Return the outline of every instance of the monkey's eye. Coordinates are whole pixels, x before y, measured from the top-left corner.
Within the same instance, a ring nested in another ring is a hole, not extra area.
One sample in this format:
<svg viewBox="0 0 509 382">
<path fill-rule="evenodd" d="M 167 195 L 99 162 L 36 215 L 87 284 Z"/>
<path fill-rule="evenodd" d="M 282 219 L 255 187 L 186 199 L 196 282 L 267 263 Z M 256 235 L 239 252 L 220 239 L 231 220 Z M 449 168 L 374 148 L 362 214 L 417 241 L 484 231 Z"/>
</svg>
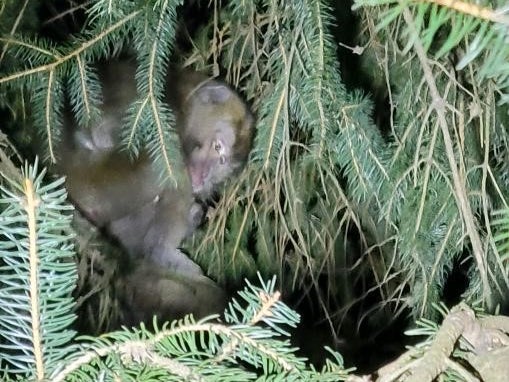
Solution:
<svg viewBox="0 0 509 382">
<path fill-rule="evenodd" d="M 222 150 L 222 146 L 220 142 L 218 141 L 217 140 L 214 144 L 214 148 L 217 152 L 221 154 Z"/>
</svg>

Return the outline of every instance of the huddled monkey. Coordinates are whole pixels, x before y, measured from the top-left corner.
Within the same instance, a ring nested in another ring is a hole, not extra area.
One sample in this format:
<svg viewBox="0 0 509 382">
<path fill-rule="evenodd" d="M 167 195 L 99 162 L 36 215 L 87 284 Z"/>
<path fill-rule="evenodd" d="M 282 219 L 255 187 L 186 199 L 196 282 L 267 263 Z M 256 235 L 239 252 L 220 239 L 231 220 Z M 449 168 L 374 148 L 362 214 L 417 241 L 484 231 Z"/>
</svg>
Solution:
<svg viewBox="0 0 509 382">
<path fill-rule="evenodd" d="M 224 83 L 190 71 L 170 71 L 166 80 L 165 98 L 174 111 L 176 118 L 176 127 L 182 150 L 184 166 L 180 171 L 188 176 L 182 176 L 177 188 L 162 186 L 147 153 L 142 152 L 137 159 L 132 160 L 129 155 L 121 150 L 119 137 L 123 119 L 128 106 L 136 99 L 135 64 L 131 61 L 112 60 L 99 66 L 99 75 L 103 90 L 102 116 L 98 124 L 87 129 L 78 127 L 69 109 L 66 113 L 65 130 L 61 150 L 61 159 L 57 166 L 60 173 L 66 176 L 66 184 L 70 198 L 80 211 L 93 223 L 118 240 L 123 247 L 134 257 L 143 256 L 158 264 L 184 274 L 202 274 L 200 267 L 178 249 L 183 239 L 193 232 L 202 219 L 204 211 L 196 199 L 206 200 L 217 187 L 245 164 L 251 147 L 254 121 L 249 108 L 233 89 Z"/>
</svg>

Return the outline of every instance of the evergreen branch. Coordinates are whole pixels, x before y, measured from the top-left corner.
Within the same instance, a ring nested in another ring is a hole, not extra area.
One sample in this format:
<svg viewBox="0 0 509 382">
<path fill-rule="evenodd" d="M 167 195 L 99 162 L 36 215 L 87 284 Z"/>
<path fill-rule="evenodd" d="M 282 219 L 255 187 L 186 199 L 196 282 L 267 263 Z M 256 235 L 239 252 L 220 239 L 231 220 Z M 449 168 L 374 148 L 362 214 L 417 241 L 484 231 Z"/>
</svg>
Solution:
<svg viewBox="0 0 509 382">
<path fill-rule="evenodd" d="M 90 128 L 92 124 L 96 122 L 101 114 L 99 106 L 101 98 L 100 83 L 99 79 L 94 67 L 89 67 L 82 56 L 76 56 L 77 65 L 70 66 L 70 71 L 68 83 L 66 87 L 68 90 L 68 100 L 75 115 L 75 119 L 79 126 Z"/>
<path fill-rule="evenodd" d="M 224 335 L 225 337 L 233 339 L 242 344 L 247 345 L 261 353 L 276 362 L 283 370 L 288 371 L 295 370 L 295 366 L 290 363 L 275 350 L 258 342 L 252 337 L 243 333 L 237 329 L 241 328 L 235 325 L 231 327 L 219 324 L 196 324 L 194 325 L 184 326 L 170 330 L 159 332 L 154 338 L 154 343 L 162 340 L 163 338 L 171 336 L 176 336 L 182 333 L 195 332 L 207 332 Z"/>
<path fill-rule="evenodd" d="M 476 219 L 472 212 L 468 199 L 465 183 L 460 174 L 455 159 L 452 140 L 449 133 L 447 120 L 445 113 L 445 101 L 440 95 L 430 66 L 424 48 L 420 42 L 415 26 L 412 15 L 408 8 L 404 5 L 403 10 L 403 16 L 413 36 L 411 40 L 422 67 L 425 80 L 430 90 L 433 102 L 432 106 L 437 114 L 439 126 L 441 130 L 447 157 L 452 174 L 455 193 L 455 198 L 458 208 L 461 212 L 466 229 L 471 242 L 474 255 L 479 271 L 483 287 L 483 294 L 488 300 L 488 304 L 491 304 L 491 295 L 484 257 L 484 253 L 479 233 L 476 226 Z"/>
<path fill-rule="evenodd" d="M 81 57 L 78 54 L 77 58 L 78 68 L 80 83 L 82 97 L 81 98 L 83 101 L 86 118 L 88 121 L 91 117 L 91 102 L 89 98 L 89 93 L 87 90 L 86 77 L 85 66 Z"/>
<path fill-rule="evenodd" d="M 118 354 L 122 357 L 144 364 L 149 364 L 153 366 L 162 366 L 170 372 L 178 375 L 184 378 L 187 378 L 193 375 L 191 369 L 183 364 L 167 358 L 160 359 L 161 357 L 154 358 L 153 349 L 157 341 L 155 336 L 153 339 L 145 341 L 138 340 L 126 341 L 120 344 L 116 343 L 103 347 L 93 346 L 91 350 L 85 352 L 66 366 L 60 371 L 52 376 L 52 381 L 57 382 L 65 381 L 68 376 L 80 368 L 91 363 L 93 360 L 105 357 L 109 355 Z M 202 331 L 211 330 L 211 327 L 204 325 L 200 325 L 194 328 L 197 331 L 204 330 Z M 176 334 L 176 332 L 172 332 L 167 335 Z M 193 328 L 189 328 L 190 332 Z"/>
<path fill-rule="evenodd" d="M 79 4 L 78 4 L 65 10 L 54 16 L 44 21 L 43 25 L 47 25 L 53 23 L 53 22 L 63 18 L 68 15 L 73 13 L 79 10 L 80 9 L 84 9 L 96 0 L 88 0 L 83 3 Z"/>
<path fill-rule="evenodd" d="M 78 56 L 97 43 L 105 39 L 103 38 L 121 27 L 142 12 L 140 9 L 131 13 L 104 30 L 93 38 L 81 44 L 78 48 L 63 56 L 55 59 L 55 61 L 51 63 L 22 71 L 0 78 L 0 84 L 12 81 L 38 73 L 51 72 L 64 63 Z M 22 42 L 17 40 L 16 44 L 20 45 L 25 44 Z M 14 41 L 10 42 L 14 44 Z"/>
<path fill-rule="evenodd" d="M 280 95 L 278 98 L 275 109 L 272 116 L 272 122 L 270 128 L 270 132 L 268 140 L 265 144 L 267 149 L 265 156 L 263 160 L 262 168 L 266 169 L 270 166 L 271 160 L 272 148 L 276 149 L 276 144 L 274 144 L 280 114 L 283 113 L 283 106 L 288 100 L 288 91 L 290 75 L 289 74 L 291 66 L 287 64 L 288 60 L 287 60 L 285 56 L 284 61 L 286 65 L 286 69 L 284 78 L 284 82 L 281 91 Z M 284 58 L 284 50 L 282 45 L 281 50 Z M 293 55 L 294 54 L 290 53 L 290 62 Z M 292 47 L 292 51 L 295 46 L 294 44 Z"/>
<path fill-rule="evenodd" d="M 496 246 L 496 250 L 500 253 L 500 258 L 499 262 L 502 263 L 498 266 L 502 269 L 502 274 L 507 284 L 507 277 L 509 269 L 509 210 L 506 206 L 506 209 L 493 212 L 495 216 L 500 216 L 491 222 L 495 230 L 495 234 L 493 240 Z"/>
<path fill-rule="evenodd" d="M 264 172 L 260 171 L 250 193 L 249 199 L 246 207 L 243 213 L 242 221 L 238 230 L 232 251 L 232 262 L 235 261 L 237 254 L 240 250 L 240 246 L 243 234 L 245 233 L 247 221 L 248 223 L 249 213 L 254 206 L 255 197 L 260 186 L 262 180 L 264 176 Z"/>
<path fill-rule="evenodd" d="M 318 33 L 318 39 L 319 43 L 318 48 L 318 59 L 314 59 L 318 62 L 317 73 L 324 73 L 325 64 L 324 51 L 324 42 L 325 38 L 324 33 L 324 26 L 322 22 L 321 1 L 315 1 L 316 9 L 316 14 L 314 11 L 313 13 L 316 24 L 316 29 Z M 315 89 L 316 93 L 316 102 L 320 117 L 320 130 L 319 149 L 317 154 L 320 159 L 324 151 L 324 147 L 326 136 L 326 125 L 325 121 L 326 119 L 321 95 L 323 91 L 323 76 L 319 75 L 318 83 Z"/>
<path fill-rule="evenodd" d="M 52 134 L 52 127 L 51 129 L 52 123 L 51 118 L 52 114 L 53 98 L 54 95 L 52 91 L 54 84 L 54 69 L 52 68 L 49 72 L 48 79 L 48 83 L 46 95 L 45 110 L 45 119 L 46 133 L 48 144 L 49 156 L 52 163 L 56 163 L 56 157 L 54 153 Z"/>
<path fill-rule="evenodd" d="M 421 227 L 421 223 L 424 213 L 424 211 L 427 205 L 426 202 L 427 193 L 431 175 L 431 170 L 433 162 L 433 153 L 435 149 L 436 143 L 438 136 L 438 129 L 435 127 L 433 130 L 432 136 L 429 145 L 427 158 L 425 160 L 425 168 L 423 177 L 424 181 L 422 186 L 421 195 L 415 226 L 415 230 L 414 232 L 416 235 Z M 424 125 L 423 123 L 422 129 L 424 129 Z M 418 151 L 416 149 L 416 154 Z"/>
<path fill-rule="evenodd" d="M 160 151 L 163 157 L 166 170 L 170 179 L 173 179 L 173 171 L 172 166 L 165 143 L 164 128 L 159 115 L 157 98 L 156 96 L 157 92 L 154 88 L 156 60 L 160 55 L 159 50 L 161 50 L 161 31 L 166 20 L 165 16 L 166 16 L 165 12 L 161 12 L 158 24 L 155 33 L 156 38 L 154 40 L 150 51 L 148 80 L 149 84 L 148 95 L 146 96 L 150 98 L 150 103 L 155 122 L 158 139 L 160 147 Z M 160 6 L 165 10 L 168 6 L 168 1 L 166 1 Z"/>
<path fill-rule="evenodd" d="M 173 177 L 173 166 L 169 157 L 168 152 L 168 148 L 166 144 L 165 135 L 165 129 L 161 120 L 160 115 L 158 108 L 158 103 L 156 99 L 153 94 L 148 94 L 148 102 L 150 102 L 150 107 L 154 118 L 155 126 L 155 131 L 156 129 L 159 144 L 160 152 L 162 155 L 164 160 L 164 164 L 169 178 L 172 179 Z"/>
<path fill-rule="evenodd" d="M 255 158 L 259 155 L 258 150 L 262 151 L 264 156 L 261 159 L 263 169 L 268 169 L 274 161 L 274 155 L 281 155 L 285 152 L 282 149 L 284 138 L 289 136 L 289 114 L 288 105 L 291 101 L 290 91 L 292 72 L 294 69 L 292 64 L 296 51 L 297 47 L 292 35 L 288 35 L 280 30 L 285 28 L 278 26 L 280 22 L 286 24 L 284 17 L 279 17 L 284 20 L 275 20 L 277 39 L 272 55 L 277 56 L 283 63 L 282 67 L 273 68 L 274 72 L 279 72 L 281 76 L 273 75 L 276 82 L 273 96 L 266 100 L 260 120 L 261 125 L 267 124 L 268 133 L 264 132 L 263 138 L 260 133 L 256 138 L 259 144 L 255 144 L 253 156 Z M 295 27 L 296 34 L 299 35 L 302 28 L 302 18 Z M 288 44 L 292 45 L 290 49 L 285 48 Z M 277 62 L 277 66 L 281 65 Z"/>
<path fill-rule="evenodd" d="M 282 325 L 296 326 L 299 316 L 280 301 L 280 293 L 274 290 L 276 282 L 275 278 L 265 284 L 260 277 L 261 287 L 254 286 L 248 282 L 248 286 L 238 294 L 243 300 L 242 306 L 234 298 L 224 316 L 229 325 L 210 322 L 215 316 L 208 317 L 197 322 L 190 316 L 170 324 L 168 329 L 166 323 L 160 331 L 154 323 L 156 332 L 153 334 L 147 331 L 144 325 L 130 332 L 125 330 L 110 334 L 83 344 L 73 354 L 69 354 L 65 364 L 54 370 L 51 380 L 58 382 L 73 378 L 83 379 L 85 374 L 91 380 L 100 373 L 104 373 L 104 368 L 114 375 L 130 370 L 136 371 L 140 367 L 161 371 L 181 379 L 202 381 L 208 375 L 220 376 L 227 380 L 252 380 L 255 376 L 252 371 L 245 371 L 246 368 L 236 370 L 235 366 L 240 361 L 245 362 L 257 369 L 262 368 L 263 375 L 288 375 L 290 380 L 299 380 L 308 374 L 316 376 L 316 373 L 305 370 L 306 365 L 304 359 L 296 357 L 293 353 L 296 349 L 290 347 L 289 341 L 281 341 L 274 338 L 278 333 L 283 333 Z M 340 363 L 328 365 L 334 368 L 340 373 Z M 340 362 L 339 354 L 332 353 Z M 262 323 L 270 328 L 256 326 Z"/>
<path fill-rule="evenodd" d="M 280 300 L 281 294 L 279 291 L 277 291 L 271 295 L 264 293 L 260 292 L 259 296 L 260 302 L 261 300 L 262 305 L 259 310 L 252 318 L 249 323 L 252 325 L 256 325 L 265 317 L 273 315 L 269 312 L 278 300 Z"/>
<path fill-rule="evenodd" d="M 4 134 L 0 132 L 0 174 L 4 177 L 14 180 L 16 182 L 21 182 L 22 180 L 21 172 L 19 170 L 14 164 L 11 159 L 6 149 L 13 149 L 12 145 Z M 14 150 L 14 156 L 18 156 L 19 159 L 19 154 Z"/>
<path fill-rule="evenodd" d="M 175 36 L 176 8 L 180 3 L 179 1 L 174 2 L 166 1 L 157 2 L 153 9 L 147 9 L 145 16 L 147 22 L 136 25 L 134 43 L 138 53 L 138 60 L 139 64 L 136 70 L 137 91 L 141 98 L 130 108 L 128 121 L 133 123 L 128 134 L 124 134 L 124 141 L 127 147 L 134 146 L 137 151 L 142 140 L 134 140 L 138 137 L 143 137 L 143 141 L 157 168 L 161 169 L 161 176 L 164 180 L 169 179 L 178 185 L 180 172 L 175 168 L 181 164 L 180 153 L 175 144 L 176 134 L 171 128 L 174 124 L 174 118 L 171 111 L 162 100 L 162 96 L 165 84 L 167 63 L 171 53 Z M 141 109 L 136 108 L 141 105 Z"/>
<path fill-rule="evenodd" d="M 425 51 L 431 48 L 436 59 L 455 50 L 461 52 L 461 56 L 455 67 L 460 70 L 482 55 L 482 59 L 478 60 L 481 64 L 472 66 L 479 80 L 493 79 L 501 92 L 500 103 L 509 102 L 508 85 L 508 72 L 506 68 L 506 63 L 509 56 L 509 50 L 506 41 L 505 29 L 495 24 L 509 25 L 509 17 L 504 7 L 495 11 L 462 1 L 442 0 L 397 1 L 371 0 L 356 0 L 354 8 L 366 5 L 397 4 L 382 11 L 382 20 L 377 29 L 383 28 L 400 17 L 403 7 L 402 3 L 415 6 L 416 11 L 415 28 Z M 411 46 L 410 40 L 407 47 Z"/>
<path fill-rule="evenodd" d="M 25 0 L 20 10 L 12 27 L 10 31 L 9 35 L 13 36 L 18 27 L 21 21 L 23 16 L 25 15 L 25 11 L 28 4 L 29 0 Z M 0 63 L 2 62 L 8 49 L 9 43 L 5 41 L 3 41 L 7 43 L 3 46 L 2 51 L 0 54 Z"/>
<path fill-rule="evenodd" d="M 509 17 L 501 13 L 501 11 L 493 11 L 493 10 L 483 6 L 458 0 L 417 0 L 423 2 L 427 2 L 432 3 L 449 8 L 454 10 L 474 17 L 479 18 L 496 23 L 504 24 L 509 26 Z"/>
<path fill-rule="evenodd" d="M 32 116 L 34 126 L 40 127 L 40 130 L 46 141 L 45 150 L 46 148 L 46 159 L 54 163 L 58 154 L 55 150 L 55 142 L 57 142 L 61 132 L 59 128 L 62 123 L 62 116 L 61 111 L 63 108 L 63 101 L 64 97 L 61 79 L 56 70 L 52 69 L 44 76 L 34 78 L 31 86 L 33 89 L 31 96 L 32 106 Z"/>
<path fill-rule="evenodd" d="M 40 53 L 53 59 L 57 60 L 61 57 L 60 56 L 49 50 L 43 48 L 32 43 L 28 43 L 28 42 L 11 38 L 8 38 L 0 37 L 0 42 L 4 42 L 6 47 L 9 44 L 15 44 L 15 45 L 30 49 L 31 50 Z"/>
<path fill-rule="evenodd" d="M 42 348 L 42 340 L 40 324 L 40 308 L 39 301 L 40 291 L 38 288 L 38 250 L 37 243 L 36 212 L 40 202 L 34 191 L 32 180 L 25 178 L 24 183 L 24 191 L 26 203 L 25 208 L 27 216 L 29 251 L 30 292 L 30 307 L 32 331 L 32 343 L 35 361 L 36 374 L 38 380 L 42 380 L 45 375 L 45 370 L 42 357 L 43 353 Z"/>
<path fill-rule="evenodd" d="M 509 25 L 509 17 L 503 14 L 504 10 L 495 10 L 475 4 L 459 0 L 411 0 L 409 1 L 405 1 L 404 5 L 408 6 L 414 3 L 423 3 L 434 4 L 454 10 L 467 15 L 500 24 Z M 386 4 L 402 4 L 400 0 L 356 0 L 356 4 L 353 9 L 356 9 L 360 4 L 368 6 Z"/>
<path fill-rule="evenodd" d="M 185 334 L 202 332 L 217 335 L 221 335 L 234 341 L 240 344 L 246 345 L 277 363 L 285 372 L 295 371 L 296 367 L 274 349 L 268 346 L 262 344 L 254 337 L 247 335 L 240 331 L 240 327 L 234 325 L 230 327 L 224 325 L 211 323 L 198 323 L 194 324 L 183 325 L 167 330 L 163 330 L 146 340 L 128 340 L 119 344 L 117 340 L 114 344 L 102 347 L 97 345 L 91 345 L 92 349 L 87 351 L 71 362 L 60 371 L 52 376 L 52 381 L 57 382 L 64 381 L 71 374 L 86 365 L 97 359 L 114 355 L 119 354 L 122 359 L 126 357 L 134 362 L 156 366 L 161 366 L 170 372 L 186 378 L 192 376 L 196 378 L 198 376 L 190 368 L 181 363 L 166 357 L 152 357 L 154 348 L 162 341 L 170 337 L 180 337 Z"/>
<path fill-rule="evenodd" d="M 135 109 L 134 117 L 132 119 L 132 126 L 129 130 L 129 134 L 126 140 L 126 146 L 130 151 L 138 146 L 134 141 L 137 131 L 141 124 L 144 109 L 149 101 L 149 97 L 145 97 L 139 104 Z"/>
<path fill-rule="evenodd" d="M 0 278 L 0 347 L 3 351 L 0 368 L 5 371 L 24 374 L 42 380 L 50 374 L 57 363 L 64 359 L 70 348 L 63 347 L 74 337 L 74 331 L 68 329 L 74 318 L 72 314 L 73 303 L 70 297 L 76 278 L 76 267 L 72 260 L 70 225 L 71 215 L 64 213 L 73 209 L 65 201 L 66 195 L 62 185 L 64 180 L 60 179 L 48 185 L 40 185 L 45 172 L 37 173 L 37 163 L 32 167 L 25 166 L 22 180 L 13 180 L 4 177 L 8 187 L 2 187 L 2 197 L 0 201 L 4 207 L 0 219 L 0 255 L 1 261 Z"/>
<path fill-rule="evenodd" d="M 365 201 L 369 198 L 374 197 L 378 206 L 382 206 L 379 193 L 380 189 L 383 184 L 388 185 L 392 183 L 387 169 L 383 162 L 383 157 L 384 149 L 381 142 L 381 135 L 369 122 L 365 125 L 353 120 L 368 117 L 361 109 L 362 102 L 353 100 L 350 103 L 357 102 L 357 105 L 347 105 L 341 108 L 343 130 L 340 130 L 336 149 L 341 156 L 336 161 L 345 166 L 345 172 L 351 192 L 352 198 L 361 201 Z"/>
<path fill-rule="evenodd" d="M 281 296 L 280 291 L 274 291 L 275 277 L 261 290 L 256 289 L 247 281 L 249 290 L 239 292 L 240 297 L 242 297 L 249 307 L 260 302 L 260 306 L 252 312 L 247 311 L 242 309 L 235 299 L 230 306 L 229 312 L 225 315 L 227 321 L 238 321 L 237 312 L 243 315 L 242 321 L 248 325 L 253 326 L 258 324 L 262 321 L 266 322 L 270 325 L 266 320 L 279 316 L 278 306 Z M 223 346 L 215 362 L 220 362 L 231 356 L 241 343 L 235 338 Z M 290 317 L 291 321 L 287 322 L 291 327 L 299 320 L 297 316 Z M 251 298 L 257 295 L 257 301 Z M 277 326 L 273 329 L 281 331 Z M 263 280 L 259 278 L 263 285 Z"/>
<path fill-rule="evenodd" d="M 497 238 L 492 228 L 492 224 L 490 217 L 490 211 L 492 206 L 489 201 L 488 184 L 491 184 L 495 190 L 495 195 L 497 195 L 503 206 L 503 208 L 508 208 L 508 207 L 505 195 L 501 192 L 499 180 L 494 178 L 494 170 L 490 164 L 491 160 L 490 156 L 493 149 L 493 145 L 490 141 L 490 136 L 494 131 L 491 129 L 484 129 L 483 134 L 484 149 L 483 152 L 482 177 L 481 184 L 483 204 L 483 208 L 482 208 L 487 236 L 491 248 L 495 255 L 495 261 L 500 271 L 499 273 L 506 287 L 506 290 L 509 289 L 509 273 L 507 267 L 508 262 L 504 263 L 504 256 L 498 247 Z M 484 100 L 490 105 L 495 105 L 495 93 L 489 90 L 490 97 Z M 493 118 L 493 122 L 495 122 L 495 118 Z"/>
</svg>

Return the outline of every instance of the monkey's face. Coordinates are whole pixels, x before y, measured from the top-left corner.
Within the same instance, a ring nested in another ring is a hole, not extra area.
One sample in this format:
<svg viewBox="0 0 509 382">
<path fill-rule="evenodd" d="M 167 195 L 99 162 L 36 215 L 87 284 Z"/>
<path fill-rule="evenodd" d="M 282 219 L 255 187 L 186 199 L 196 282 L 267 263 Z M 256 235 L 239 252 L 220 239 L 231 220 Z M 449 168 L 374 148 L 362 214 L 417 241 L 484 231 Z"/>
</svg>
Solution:
<svg viewBox="0 0 509 382">
<path fill-rule="evenodd" d="M 214 81 L 210 81 L 200 86 L 187 98 L 186 113 L 184 124 L 181 128 L 182 145 L 186 164 L 190 177 L 194 194 L 207 198 L 217 186 L 231 176 L 233 172 L 241 166 L 247 157 L 250 146 L 253 121 L 251 115 L 244 102 L 227 85 Z"/>
<path fill-rule="evenodd" d="M 232 162 L 232 148 L 234 143 L 235 137 L 233 129 L 229 125 L 224 125 L 223 127 L 215 130 L 211 135 L 207 136 L 201 141 L 194 141 L 188 149 L 186 163 L 190 178 L 194 194 L 205 196 L 209 196 L 216 186 L 221 183 L 229 177 L 238 165 Z"/>
</svg>

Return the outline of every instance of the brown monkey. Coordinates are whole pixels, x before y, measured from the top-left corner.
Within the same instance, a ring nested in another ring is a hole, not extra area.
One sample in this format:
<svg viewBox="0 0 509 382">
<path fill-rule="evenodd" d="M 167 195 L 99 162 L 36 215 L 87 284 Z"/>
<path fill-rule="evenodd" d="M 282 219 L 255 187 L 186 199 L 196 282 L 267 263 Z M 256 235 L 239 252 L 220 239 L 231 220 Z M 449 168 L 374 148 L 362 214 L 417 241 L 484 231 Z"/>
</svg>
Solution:
<svg viewBox="0 0 509 382">
<path fill-rule="evenodd" d="M 181 143 L 185 162 L 191 181 L 194 194 L 203 199 L 207 199 L 217 186 L 241 168 L 245 163 L 251 148 L 254 126 L 254 119 L 249 109 L 245 103 L 234 90 L 224 83 L 217 80 L 209 79 L 199 73 L 188 71 L 183 71 L 170 73 L 168 80 L 168 99 L 175 112 L 177 120 L 177 129 Z M 170 92 L 171 87 L 176 90 Z"/>
<path fill-rule="evenodd" d="M 134 161 L 124 153 L 108 149 L 103 151 L 91 151 L 87 148 L 77 148 L 69 160 L 59 165 L 66 177 L 66 185 L 70 197 L 79 210 L 93 223 L 118 240 L 133 257 L 146 257 L 158 264 L 186 274 L 202 274 L 200 267 L 179 251 L 178 247 L 184 238 L 192 233 L 202 220 L 203 212 L 202 206 L 194 200 L 189 182 L 184 179 L 176 188 L 162 187 L 147 155 L 143 154 Z"/>
<path fill-rule="evenodd" d="M 176 118 L 176 129 L 179 135 L 185 163 L 191 182 L 194 194 L 202 199 L 207 199 L 218 186 L 243 166 L 247 160 L 251 147 L 254 129 L 254 118 L 247 105 L 234 90 L 224 83 L 190 70 L 171 69 L 167 76 L 165 93 L 167 101 L 174 111 Z M 120 125 L 120 121 L 128 105 L 135 98 L 136 86 L 134 79 L 136 68 L 133 61 L 117 60 L 100 66 L 99 75 L 104 88 L 104 110 L 102 122 L 89 133 L 94 146 L 100 148 L 118 146 Z"/>
<path fill-rule="evenodd" d="M 176 129 L 179 135 L 186 167 L 190 177 L 194 194 L 205 199 L 224 181 L 241 168 L 247 160 L 251 148 L 254 129 L 254 118 L 247 105 L 233 89 L 221 81 L 209 78 L 199 73 L 186 69 L 182 70 L 174 69 L 169 70 L 166 81 L 166 100 L 176 115 Z M 132 60 L 113 60 L 99 66 L 99 75 L 103 88 L 104 101 L 103 108 L 103 116 L 101 122 L 88 133 L 89 137 L 82 139 L 85 146 L 96 149 L 100 149 L 118 147 L 122 119 L 128 106 L 134 99 L 136 94 L 135 73 L 136 67 Z"/>
<path fill-rule="evenodd" d="M 128 105 L 134 100 L 136 92 L 134 77 L 135 67 L 130 61 L 113 61 L 99 67 L 99 71 L 104 93 L 103 117 L 99 124 L 88 130 L 78 129 L 68 115 L 66 138 L 62 146 L 63 157 L 59 165 L 61 173 L 67 175 L 67 185 L 70 197 L 78 208 L 96 225 L 103 228 L 120 242 L 134 256 L 145 255 L 153 261 L 182 273 L 201 274 L 201 269 L 177 248 L 186 236 L 192 233 L 203 217 L 203 207 L 194 201 L 193 193 L 201 198 L 206 198 L 223 181 L 241 166 L 247 158 L 252 140 L 253 118 L 246 105 L 234 91 L 225 84 L 188 71 L 170 73 L 167 82 L 167 98 L 174 109 L 177 119 L 177 127 L 183 151 L 185 166 L 190 179 L 179 182 L 178 188 L 161 187 L 146 152 L 134 161 L 119 150 L 119 138 L 122 118 Z"/>
</svg>

